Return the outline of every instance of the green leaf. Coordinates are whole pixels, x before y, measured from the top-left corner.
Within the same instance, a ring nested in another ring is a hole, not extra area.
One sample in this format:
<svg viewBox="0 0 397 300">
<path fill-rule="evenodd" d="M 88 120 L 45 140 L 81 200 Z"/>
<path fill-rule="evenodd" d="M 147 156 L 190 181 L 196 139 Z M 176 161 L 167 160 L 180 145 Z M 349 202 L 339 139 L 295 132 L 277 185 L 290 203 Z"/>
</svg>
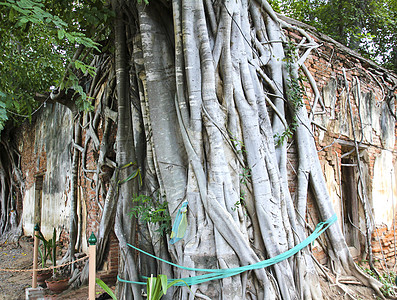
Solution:
<svg viewBox="0 0 397 300">
<path fill-rule="evenodd" d="M 6 3 L 3 5 L 8 6 L 9 6 L 16 11 L 24 15 L 28 15 L 29 14 L 29 10 L 27 10 L 23 9 L 16 5 L 14 4 L 10 4 Z"/>
<path fill-rule="evenodd" d="M 19 7 L 29 9 L 33 8 L 36 3 L 33 2 L 28 0 L 19 0 L 17 3 Z"/>
<path fill-rule="evenodd" d="M 26 116 L 41 104 L 34 101 L 33 94 L 47 92 L 50 86 L 62 86 L 63 90 L 78 85 L 78 77 L 72 77 L 74 70 L 69 70 L 66 76 L 64 76 L 66 67 L 76 51 L 76 43 L 80 43 L 89 48 L 99 48 L 93 39 L 100 32 L 101 38 L 106 38 L 108 25 L 106 21 L 112 14 L 109 8 L 105 7 L 103 1 L 85 1 L 78 4 L 67 1 L 16 0 L 0 0 L 1 17 L 0 28 L 1 69 L 0 74 L 0 89 L 3 93 L 0 97 L 0 102 L 4 102 L 7 109 L 18 114 Z M 82 89 L 78 88 L 80 98 L 78 108 L 84 110 L 89 110 L 93 107 Z M 81 65 L 77 64 L 78 70 L 95 77 L 95 68 L 88 65 L 86 59 L 81 59 Z M 0 108 L 0 125 L 2 129 L 7 118 L 7 111 L 1 110 L 3 104 Z M 27 119 L 13 116 L 14 121 L 21 122 Z M 91 58 L 88 51 L 81 57 Z"/>
<path fill-rule="evenodd" d="M 163 294 L 164 292 L 164 296 L 166 293 L 168 288 L 167 275 L 161 274 L 160 273 L 157 277 L 161 284 L 162 289 L 161 287 Z"/>
<path fill-rule="evenodd" d="M 73 62 L 75 63 L 74 64 L 76 68 L 77 69 L 81 70 L 84 73 L 86 73 L 88 67 L 89 66 L 81 61 L 77 60 Z"/>
<path fill-rule="evenodd" d="M 161 299 L 162 296 L 166 294 L 167 290 L 174 285 L 181 282 L 185 284 L 189 289 L 190 291 L 190 288 L 187 283 L 184 280 L 180 279 L 171 281 L 173 282 L 168 283 L 168 279 L 166 275 L 160 274 L 156 277 L 153 277 L 153 273 L 151 276 L 147 278 L 147 300 L 157 300 Z"/>
<path fill-rule="evenodd" d="M 26 16 L 22 16 L 19 20 L 17 24 L 17 26 L 20 26 L 28 22 L 29 22 L 29 20 Z M 19 24 L 21 25 L 18 25 Z"/>
<path fill-rule="evenodd" d="M 134 172 L 125 179 L 120 181 L 119 180 L 119 184 L 122 184 L 129 181 L 130 180 L 136 178 L 138 175 L 139 177 L 140 183 L 142 186 L 142 180 L 140 172 L 140 170 L 138 167 Z"/>
<path fill-rule="evenodd" d="M 65 36 L 65 31 L 63 29 L 59 29 L 57 35 L 58 33 L 58 39 L 62 40 Z"/>
<path fill-rule="evenodd" d="M 181 282 L 183 283 L 190 289 L 189 285 L 183 280 L 182 279 L 179 279 L 175 280 L 171 282 L 168 284 L 168 288 L 169 288 L 176 284 L 177 283 Z"/>
<path fill-rule="evenodd" d="M 157 280 L 157 278 L 152 275 L 147 280 L 147 299 L 150 300 L 155 300 L 155 288 Z"/>
<path fill-rule="evenodd" d="M 105 284 L 101 279 L 97 278 L 96 277 L 96 282 L 104 291 L 110 295 L 113 300 L 117 300 L 117 298 L 115 294 L 113 292 L 107 284 L 106 286 L 106 282 Z"/>
</svg>

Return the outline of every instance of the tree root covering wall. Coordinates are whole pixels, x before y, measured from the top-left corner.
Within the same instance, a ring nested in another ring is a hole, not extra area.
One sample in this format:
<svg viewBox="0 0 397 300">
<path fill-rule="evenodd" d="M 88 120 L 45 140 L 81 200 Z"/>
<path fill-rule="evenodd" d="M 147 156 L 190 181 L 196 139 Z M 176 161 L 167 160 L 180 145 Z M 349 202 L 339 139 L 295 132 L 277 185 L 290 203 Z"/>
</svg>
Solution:
<svg viewBox="0 0 397 300">
<path fill-rule="evenodd" d="M 306 98 L 312 100 L 306 102 L 313 114 L 313 130 L 317 143 L 318 152 L 326 180 L 329 193 L 341 227 L 345 230 L 345 235 L 349 236 L 350 250 L 357 259 L 366 258 L 365 247 L 366 232 L 365 212 L 359 198 L 367 198 L 371 226 L 382 228 L 381 239 L 385 254 L 381 253 L 378 235 L 373 235 L 373 243 L 376 260 L 392 257 L 393 247 L 390 240 L 394 237 L 392 225 L 396 216 L 397 183 L 395 173 L 396 158 L 394 105 L 396 98 L 393 88 L 393 81 L 387 82 L 387 78 L 396 78 L 393 74 L 361 59 L 333 40 L 316 40 L 320 45 L 305 62 L 306 69 L 301 72 L 309 71 L 317 84 L 317 90 L 313 89 L 309 80 L 304 82 Z M 325 261 L 320 244 L 316 244 L 314 251 L 320 260 Z M 318 220 L 313 212 L 315 208 L 310 208 L 308 221 L 313 225 Z M 297 41 L 302 38 L 295 30 L 287 33 L 293 40 Z M 296 171 L 291 167 L 289 172 L 291 184 L 296 181 Z M 291 149 L 290 154 L 291 165 L 295 167 L 294 158 L 295 152 Z M 355 140 L 358 146 L 359 158 L 355 152 Z M 358 164 L 360 164 L 362 173 L 358 175 Z M 362 177 L 363 186 L 361 186 L 359 176 Z M 318 97 L 317 107 L 313 107 L 315 102 Z M 350 181 L 345 176 L 351 176 Z"/>
<path fill-rule="evenodd" d="M 86 92 L 95 110 L 71 116 L 62 108 L 42 111 L 29 130 L 17 135 L 18 145 L 29 144 L 27 148 L 20 147 L 23 162 L 21 166 L 27 185 L 23 210 L 26 234 L 34 221 L 34 209 L 29 205 L 38 200 L 41 175 L 43 180 L 42 191 L 41 223 L 62 228 L 70 232 L 69 255 L 73 259 L 75 249 L 85 251 L 87 238 L 92 231 L 98 235 L 98 265 L 112 269 L 118 261 L 119 276 L 128 280 L 138 280 L 138 275 L 165 274 L 174 278 L 195 276 L 198 272 L 176 269 L 133 252 L 126 243 L 131 243 L 153 254 L 191 268 L 229 268 L 251 264 L 286 251 L 304 239 L 317 222 L 326 220 L 336 211 L 340 226 L 333 225 L 315 244 L 313 251 L 323 263 L 329 263 L 335 273 L 355 276 L 363 283 L 371 286 L 379 293 L 380 284 L 366 276 L 354 265 L 352 257 L 363 253 L 372 246 L 368 241 L 377 222 L 390 222 L 390 209 L 394 209 L 395 118 L 394 111 L 396 76 L 368 62 L 334 42 L 317 38 L 279 19 L 265 1 L 233 1 L 222 3 L 207 1 L 150 1 L 148 6 L 122 1 L 111 1 L 117 17 L 114 29 L 115 54 L 95 57 L 92 64 L 98 69 Z M 295 257 L 269 268 L 192 287 L 192 292 L 205 298 L 241 299 L 245 297 L 255 299 L 321 299 L 321 294 L 314 262 L 307 248 Z M 169 233 L 179 207 L 185 199 L 188 203 L 186 236 L 174 245 L 169 244 Z M 135 285 L 120 284 L 119 292 L 122 299 L 141 299 L 141 289 Z M 167 298 L 188 299 L 190 291 L 181 288 Z M 385 181 L 382 174 L 390 174 L 390 180 Z M 86 267 L 79 280 L 85 281 Z M 115 251 L 115 235 L 120 251 Z"/>
</svg>

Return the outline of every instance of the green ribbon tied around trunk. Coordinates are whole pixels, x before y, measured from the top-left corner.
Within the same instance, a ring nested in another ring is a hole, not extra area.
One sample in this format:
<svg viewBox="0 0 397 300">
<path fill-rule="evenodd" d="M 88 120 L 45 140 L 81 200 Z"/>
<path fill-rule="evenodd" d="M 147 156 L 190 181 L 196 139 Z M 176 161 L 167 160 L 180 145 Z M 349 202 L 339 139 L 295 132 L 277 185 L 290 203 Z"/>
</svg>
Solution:
<svg viewBox="0 0 397 300">
<path fill-rule="evenodd" d="M 184 201 L 178 211 L 174 223 L 170 237 L 170 244 L 174 244 L 175 243 L 183 238 L 186 232 L 187 226 L 187 215 L 186 217 L 188 201 Z"/>
<path fill-rule="evenodd" d="M 205 274 L 178 279 L 178 282 L 175 283 L 176 286 L 182 286 L 187 284 L 189 286 L 198 284 L 212 280 L 215 280 L 234 276 L 246 271 L 264 268 L 268 267 L 285 260 L 294 255 L 313 242 L 326 230 L 337 221 L 337 217 L 335 214 L 324 222 L 318 223 L 313 233 L 300 243 L 294 247 L 278 255 L 250 265 L 227 269 L 204 269 L 181 266 L 158 257 L 144 251 L 132 245 L 127 243 L 128 246 L 149 256 L 180 269 L 198 272 L 204 272 Z M 118 281 L 122 282 L 142 285 L 146 285 L 146 282 L 147 277 L 142 276 L 145 282 L 129 281 L 121 278 L 117 276 Z M 187 203 L 180 208 L 181 212 L 183 207 L 186 211 Z M 176 279 L 168 279 L 168 283 L 172 283 Z"/>
</svg>

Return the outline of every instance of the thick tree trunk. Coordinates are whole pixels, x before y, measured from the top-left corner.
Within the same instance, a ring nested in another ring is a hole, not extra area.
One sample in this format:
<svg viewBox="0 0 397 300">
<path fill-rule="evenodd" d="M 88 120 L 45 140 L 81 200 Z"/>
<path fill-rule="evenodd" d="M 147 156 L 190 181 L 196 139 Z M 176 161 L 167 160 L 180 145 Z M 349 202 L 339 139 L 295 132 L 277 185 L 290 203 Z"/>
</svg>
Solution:
<svg viewBox="0 0 397 300">
<path fill-rule="evenodd" d="M 72 165 L 71 183 L 70 202 L 70 224 L 69 228 L 70 238 L 69 249 L 68 249 L 70 260 L 74 260 L 74 258 L 78 232 L 78 216 L 77 212 L 78 194 L 78 174 L 79 164 L 80 152 L 75 146 L 73 150 Z M 74 127 L 74 143 L 79 146 L 81 142 L 81 131 L 80 120 L 79 116 L 76 116 Z M 72 273 L 74 270 L 74 265 L 72 265 Z"/>
<path fill-rule="evenodd" d="M 115 219 L 115 231 L 120 244 L 120 278 L 138 282 L 138 274 L 149 276 L 155 272 L 176 278 L 198 276 L 199 272 L 181 270 L 134 254 L 127 244 L 139 242 L 138 247 L 189 268 L 230 268 L 252 264 L 287 251 L 307 237 L 305 224 L 308 189 L 312 189 L 320 218 L 325 221 L 334 214 L 321 169 L 305 106 L 290 98 L 291 80 L 296 80 L 298 64 L 287 52 L 282 26 L 288 26 L 277 18 L 267 1 L 206 1 L 175 0 L 170 1 L 149 1 L 149 5 L 132 3 L 125 1 L 111 1 L 115 14 L 115 62 L 118 111 L 116 153 L 117 168 L 114 172 L 112 182 L 119 182 L 129 176 L 134 170 L 126 165 L 136 162 L 142 172 L 143 186 L 138 186 L 138 180 L 128 181 L 117 187 L 111 185 L 106 196 L 100 230 L 100 254 L 103 252 L 110 223 Z M 206 299 L 322 299 L 317 273 L 310 253 L 306 250 L 271 267 L 193 286 L 190 290 L 181 288 L 167 294 L 168 299 L 193 299 L 194 295 Z M 188 226 L 184 239 L 172 245 L 168 243 L 169 236 L 163 237 L 157 232 L 158 224 L 128 218 L 134 193 L 151 196 L 154 211 L 157 204 L 167 201 L 169 213 L 173 221 L 183 201 L 188 201 Z M 370 280 L 355 267 L 339 227 L 333 224 L 327 231 L 329 251 L 336 272 L 355 275 L 363 282 L 371 284 L 379 291 L 378 283 Z M 293 141 L 286 133 L 288 120 L 294 122 L 295 145 L 299 153 L 299 161 L 297 191 L 293 200 L 288 188 L 286 141 Z M 137 285 L 120 283 L 119 294 L 122 299 L 141 299 L 141 288 Z"/>
<path fill-rule="evenodd" d="M 8 132 L 2 132 L 0 144 L 0 234 L 2 242 L 6 241 L 11 243 L 17 241 L 22 234 L 22 221 L 18 225 L 17 204 L 17 199 L 21 200 L 24 189 L 23 178 L 19 167 L 19 163 L 15 158 L 14 152 L 17 153 L 12 148 L 8 139 Z"/>
<path fill-rule="evenodd" d="M 135 160 L 134 144 L 132 134 L 132 125 L 129 92 L 129 80 L 128 63 L 125 26 L 123 11 L 124 7 L 120 6 L 118 1 L 114 0 L 111 5 L 116 14 L 115 25 L 115 55 L 116 59 L 115 64 L 117 85 L 116 83 L 118 106 L 118 123 L 116 144 L 117 148 L 116 160 L 119 171 L 119 179 L 126 179 L 133 171 L 132 167 Z M 119 186 L 119 190 L 116 217 L 115 226 L 115 232 L 119 241 L 120 249 L 119 273 L 122 278 L 129 280 L 138 281 L 137 269 L 135 259 L 131 248 L 127 246 L 127 243 L 133 243 L 135 239 L 135 228 L 134 219 L 130 219 L 127 214 L 131 210 L 132 204 L 132 197 L 137 191 L 137 182 L 129 180 Z M 119 287 L 119 295 L 121 299 L 141 299 L 141 291 L 139 286 L 135 285 L 121 283 Z"/>
</svg>

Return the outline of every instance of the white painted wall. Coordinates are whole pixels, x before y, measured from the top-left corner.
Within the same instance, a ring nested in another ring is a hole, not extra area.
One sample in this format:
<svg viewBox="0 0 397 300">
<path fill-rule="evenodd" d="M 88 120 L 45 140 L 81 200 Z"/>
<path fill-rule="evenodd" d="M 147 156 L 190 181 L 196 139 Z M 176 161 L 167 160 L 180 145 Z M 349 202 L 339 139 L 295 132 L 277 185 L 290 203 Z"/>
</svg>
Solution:
<svg viewBox="0 0 397 300">
<path fill-rule="evenodd" d="M 339 175 L 335 173 L 333 166 L 332 166 L 327 163 L 324 166 L 324 173 L 328 192 L 334 209 L 337 216 L 339 225 L 342 227 L 342 213 L 340 197 L 340 192 L 339 183 L 337 182 L 337 178 L 339 178 Z"/>
<path fill-rule="evenodd" d="M 397 194 L 395 170 L 393 163 L 393 156 L 391 152 L 383 149 L 380 156 L 376 158 L 374 165 L 374 173 L 372 185 L 372 201 L 376 225 L 385 224 L 390 228 L 393 221 L 393 206 L 396 213 L 397 209 Z"/>
<path fill-rule="evenodd" d="M 23 231 L 25 235 L 33 235 L 34 225 L 34 201 L 35 189 L 34 184 L 30 189 L 26 190 L 25 193 L 23 200 L 23 211 L 22 215 L 23 225 Z"/>
<path fill-rule="evenodd" d="M 46 238 L 51 238 L 55 226 L 59 235 L 63 229 L 68 231 L 69 227 L 70 204 L 68 200 L 70 191 L 71 163 L 71 148 L 73 128 L 73 122 L 71 113 L 67 108 L 57 104 L 55 105 L 47 105 L 46 109 L 34 124 L 35 140 L 35 155 L 44 149 L 47 155 L 46 170 L 44 177 L 42 195 L 41 224 L 41 230 Z M 23 230 L 26 235 L 33 235 L 33 229 L 35 186 L 33 185 L 25 194 L 23 200 Z M 40 171 L 38 170 L 29 170 L 23 175 L 26 177 L 33 176 Z"/>
</svg>

